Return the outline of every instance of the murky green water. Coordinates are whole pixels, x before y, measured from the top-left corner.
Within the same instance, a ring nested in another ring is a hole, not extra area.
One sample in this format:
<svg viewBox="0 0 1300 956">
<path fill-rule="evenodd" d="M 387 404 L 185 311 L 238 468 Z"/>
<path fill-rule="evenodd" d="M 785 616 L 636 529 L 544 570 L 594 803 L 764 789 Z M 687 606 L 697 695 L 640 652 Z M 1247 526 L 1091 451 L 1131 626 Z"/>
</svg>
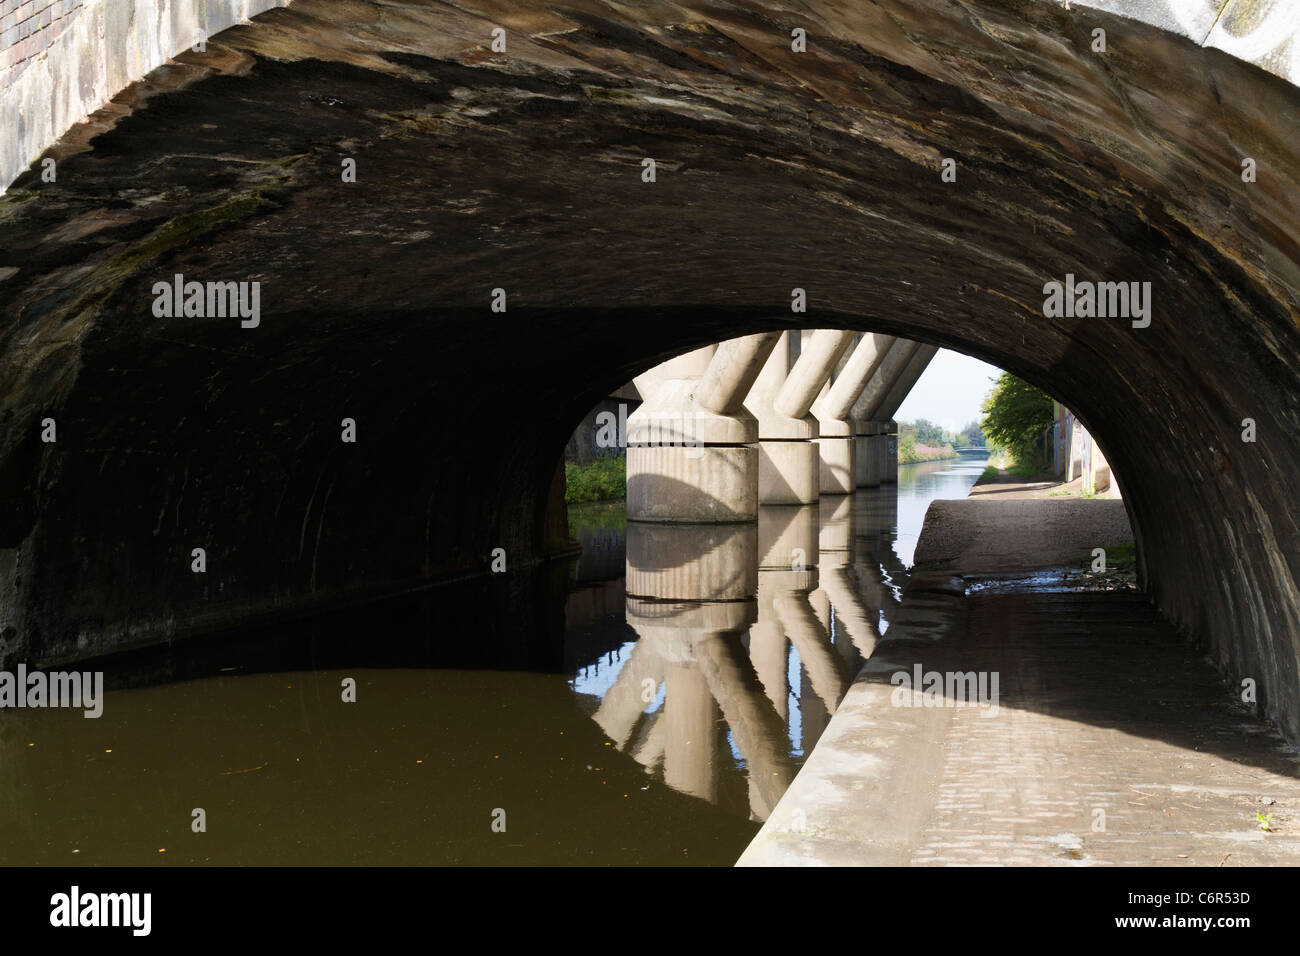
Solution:
<svg viewBox="0 0 1300 956">
<path fill-rule="evenodd" d="M 936 497 L 964 497 L 985 463 L 975 458 L 901 467 L 899 484 L 804 508 L 765 508 L 758 525 L 679 530 L 626 526 L 619 506 L 574 507 L 570 524 L 585 546 L 581 560 L 522 580 L 473 582 L 295 625 L 98 662 L 110 686 L 99 720 L 65 709 L 0 712 L 0 864 L 666 864 L 732 864 L 797 771 L 897 606 L 926 506 Z M 356 702 L 343 701 L 345 678 L 356 682 Z M 197 809 L 207 828 L 195 832 Z"/>
</svg>

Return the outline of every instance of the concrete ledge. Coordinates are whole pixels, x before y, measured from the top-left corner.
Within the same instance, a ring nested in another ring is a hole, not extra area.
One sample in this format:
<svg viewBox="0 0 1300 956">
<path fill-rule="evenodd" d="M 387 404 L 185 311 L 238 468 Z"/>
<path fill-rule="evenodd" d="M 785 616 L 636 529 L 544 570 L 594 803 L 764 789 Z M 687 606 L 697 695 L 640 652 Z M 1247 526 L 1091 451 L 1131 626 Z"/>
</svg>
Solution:
<svg viewBox="0 0 1300 956">
<path fill-rule="evenodd" d="M 919 575 L 909 583 L 906 600 L 889 632 L 857 677 L 802 769 L 736 865 L 741 866 L 844 865 L 905 865 L 931 814 L 935 793 L 930 783 L 942 769 L 944 735 L 954 709 L 892 706 L 889 674 L 912 668 L 920 648 L 927 648 L 926 666 L 940 666 L 944 651 L 939 645 L 965 612 L 964 586 L 960 580 L 940 575 Z"/>
<path fill-rule="evenodd" d="M 915 553 L 916 567 L 920 570 L 970 573 L 993 572 L 1060 566 L 1096 549 L 1134 541 L 1123 500 L 935 500 L 929 507 Z"/>
</svg>

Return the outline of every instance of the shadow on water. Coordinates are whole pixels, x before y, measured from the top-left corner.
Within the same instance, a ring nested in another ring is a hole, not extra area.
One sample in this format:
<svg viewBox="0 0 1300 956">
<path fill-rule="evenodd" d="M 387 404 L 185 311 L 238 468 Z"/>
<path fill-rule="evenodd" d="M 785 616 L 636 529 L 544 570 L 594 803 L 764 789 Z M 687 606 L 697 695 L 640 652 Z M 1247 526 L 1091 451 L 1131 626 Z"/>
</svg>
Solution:
<svg viewBox="0 0 1300 956">
<path fill-rule="evenodd" d="M 103 671 L 108 688 L 100 719 L 70 710 L 8 710 L 0 721 L 2 864 L 731 864 L 795 775 L 896 609 L 926 508 L 935 497 L 964 497 L 984 466 L 982 458 L 902 466 L 897 483 L 799 508 L 764 508 L 757 525 L 670 528 L 627 525 L 621 502 L 571 508 L 571 531 L 584 547 L 580 558 L 537 571 L 466 582 L 279 626 L 116 656 L 78 668 Z M 194 809 L 204 810 L 206 833 L 193 829 Z M 355 702 L 344 702 L 347 681 L 355 681 Z"/>
</svg>

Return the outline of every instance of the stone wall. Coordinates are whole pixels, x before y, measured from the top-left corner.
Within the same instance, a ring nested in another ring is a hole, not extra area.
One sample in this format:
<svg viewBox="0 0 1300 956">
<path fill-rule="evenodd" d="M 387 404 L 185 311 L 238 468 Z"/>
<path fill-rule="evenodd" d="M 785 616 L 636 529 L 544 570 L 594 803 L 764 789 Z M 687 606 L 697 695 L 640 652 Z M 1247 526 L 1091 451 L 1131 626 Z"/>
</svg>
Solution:
<svg viewBox="0 0 1300 956">
<path fill-rule="evenodd" d="M 103 106 L 123 88 L 178 53 L 193 46 L 201 36 L 211 36 L 254 15 L 287 4 L 288 0 L 0 0 L 0 135 L 0 192 L 66 130 Z"/>
<path fill-rule="evenodd" d="M 85 0 L 0 0 L 0 67 L 11 84 L 41 52 L 46 51 L 69 26 L 85 5 Z"/>
</svg>

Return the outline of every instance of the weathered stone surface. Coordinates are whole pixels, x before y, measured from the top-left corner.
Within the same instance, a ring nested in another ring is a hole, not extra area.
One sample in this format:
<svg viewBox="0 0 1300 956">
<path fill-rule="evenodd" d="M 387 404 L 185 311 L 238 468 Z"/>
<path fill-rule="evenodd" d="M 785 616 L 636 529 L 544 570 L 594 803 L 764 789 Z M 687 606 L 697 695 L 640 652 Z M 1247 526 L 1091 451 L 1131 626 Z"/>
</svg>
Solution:
<svg viewBox="0 0 1300 956">
<path fill-rule="evenodd" d="M 572 427 L 595 400 L 670 354 L 759 330 L 804 327 L 866 329 L 966 351 L 1041 384 L 1078 413 L 1119 475 L 1153 598 L 1174 623 L 1205 640 L 1220 666 L 1258 681 L 1266 712 L 1300 739 L 1300 531 L 1294 506 L 1300 460 L 1300 215 L 1296 88 L 1197 40 L 1098 11 L 1013 0 L 847 4 L 463 4 L 298 0 L 156 71 L 58 144 L 59 181 L 44 185 L 33 167 L 0 202 L 0 540 L 6 650 L 40 659 L 68 657 L 485 570 L 496 546 L 524 564 L 553 548 L 555 462 Z M 243 330 L 236 319 L 155 319 L 151 286 L 177 273 L 202 280 L 261 280 L 261 326 Z M 1118 319 L 1044 319 L 1042 284 L 1065 277 L 1152 282 L 1155 309 L 1149 329 Z M 189 572 L 190 548 L 208 548 L 207 575 Z M 357 419 L 358 444 L 339 442 L 341 418 Z M 41 444 L 39 422 L 57 419 L 58 444 Z M 493 26 L 506 28 L 508 53 L 489 51 Z M 809 312 L 789 312 L 794 287 L 808 291 Z M 1094 25 L 1107 29 L 1107 53 L 1089 50 Z M 343 157 L 357 159 L 357 183 L 339 180 Z M 808 30 L 808 52 L 791 52 L 792 29 Z M 508 312 L 490 311 L 492 289 L 507 289 Z M 940 181 L 942 158 L 957 159 L 957 182 Z M 1258 182 L 1241 182 L 1242 158 L 1257 161 Z M 1241 442 L 1245 417 L 1256 420 L 1259 441 Z M 657 160 L 657 182 L 640 179 L 645 157 Z"/>
<path fill-rule="evenodd" d="M 0 193 L 47 147 L 72 126 L 106 105 L 126 85 L 207 37 L 289 0 L 76 0 L 75 4 L 62 0 L 0 0 L 0 84 Z"/>
</svg>

